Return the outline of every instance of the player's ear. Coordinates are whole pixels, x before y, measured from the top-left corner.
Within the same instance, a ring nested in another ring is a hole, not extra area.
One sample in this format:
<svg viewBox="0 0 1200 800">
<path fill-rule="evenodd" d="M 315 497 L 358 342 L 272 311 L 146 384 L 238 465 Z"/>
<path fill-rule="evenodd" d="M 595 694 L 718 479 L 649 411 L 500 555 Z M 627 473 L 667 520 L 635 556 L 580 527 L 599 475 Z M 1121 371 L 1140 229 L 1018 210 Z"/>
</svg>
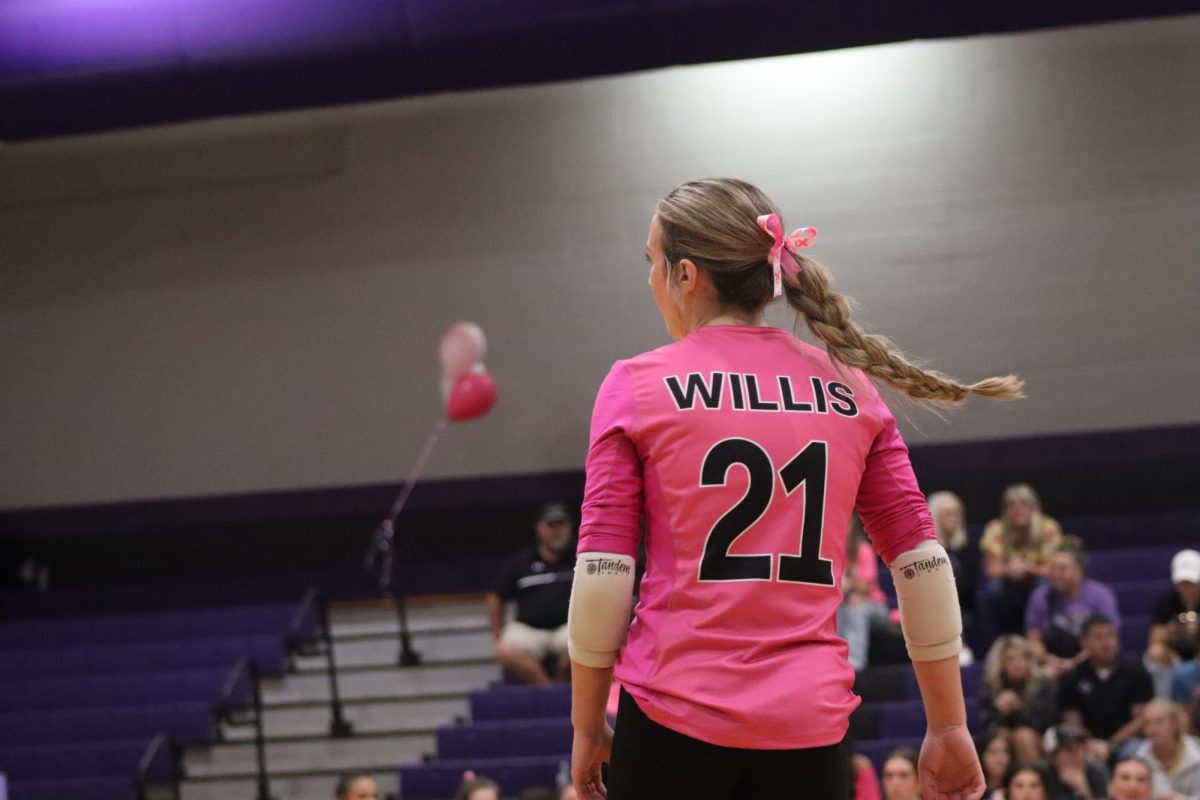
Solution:
<svg viewBox="0 0 1200 800">
<path fill-rule="evenodd" d="M 690 295 L 699 289 L 704 279 L 703 272 L 690 259 L 684 258 L 678 262 L 676 270 L 676 282 L 680 292 L 684 295 Z"/>
</svg>

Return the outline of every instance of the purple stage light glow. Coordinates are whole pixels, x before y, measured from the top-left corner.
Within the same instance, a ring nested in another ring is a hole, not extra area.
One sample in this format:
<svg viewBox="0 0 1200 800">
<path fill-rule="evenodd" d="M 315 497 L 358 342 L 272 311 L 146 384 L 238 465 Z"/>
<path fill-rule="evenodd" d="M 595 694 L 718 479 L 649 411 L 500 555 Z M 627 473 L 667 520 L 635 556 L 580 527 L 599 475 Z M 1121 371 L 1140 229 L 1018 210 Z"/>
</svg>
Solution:
<svg viewBox="0 0 1200 800">
<path fill-rule="evenodd" d="M 398 39 L 402 30 L 403 4 L 382 0 L 6 0 L 0 4 L 0 79 L 44 77 L 60 74 L 142 70 L 174 62 L 178 67 L 213 59 L 246 59 L 264 56 L 280 57 L 333 46 L 346 49 Z"/>
</svg>

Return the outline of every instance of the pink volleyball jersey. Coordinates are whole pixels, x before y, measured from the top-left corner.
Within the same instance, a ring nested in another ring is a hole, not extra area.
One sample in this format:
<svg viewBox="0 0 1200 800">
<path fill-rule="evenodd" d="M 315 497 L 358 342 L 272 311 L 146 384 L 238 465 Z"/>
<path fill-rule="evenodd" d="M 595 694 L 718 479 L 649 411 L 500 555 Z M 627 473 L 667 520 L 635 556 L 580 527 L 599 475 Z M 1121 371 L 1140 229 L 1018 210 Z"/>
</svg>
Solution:
<svg viewBox="0 0 1200 800">
<path fill-rule="evenodd" d="M 610 552 L 636 556 L 643 541 L 647 563 L 633 620 L 614 672 L 650 719 L 691 737 L 722 746 L 763 749 L 818 747 L 841 741 L 851 712 L 858 704 L 845 644 L 834 632 L 851 510 L 858 508 L 875 546 L 887 563 L 935 533 L 893 417 L 863 373 L 836 367 L 826 354 L 778 328 L 709 325 L 672 344 L 614 365 L 599 391 L 592 420 L 579 552 Z"/>
</svg>

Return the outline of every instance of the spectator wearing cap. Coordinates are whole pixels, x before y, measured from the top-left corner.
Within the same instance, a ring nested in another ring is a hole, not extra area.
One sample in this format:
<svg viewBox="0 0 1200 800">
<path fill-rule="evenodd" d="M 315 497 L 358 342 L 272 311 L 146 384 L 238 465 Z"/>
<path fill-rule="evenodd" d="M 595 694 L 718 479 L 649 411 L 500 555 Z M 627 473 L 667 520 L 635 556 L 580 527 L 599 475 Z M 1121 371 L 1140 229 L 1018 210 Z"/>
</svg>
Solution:
<svg viewBox="0 0 1200 800">
<path fill-rule="evenodd" d="M 1120 618 L 1115 593 L 1102 583 L 1086 578 L 1086 557 L 1080 540 L 1075 537 L 1065 537 L 1048 560 L 1047 582 L 1034 590 L 1030 597 L 1025 616 L 1026 635 L 1032 644 L 1040 662 L 1047 673 L 1056 677 L 1082 660 L 1080 643 L 1083 621 L 1094 615 L 1103 615 L 1119 628 Z"/>
<path fill-rule="evenodd" d="M 1179 702 L 1171 693 L 1172 670 L 1176 665 L 1196 658 L 1198 637 L 1200 637 L 1200 552 L 1186 548 L 1175 555 L 1171 564 L 1172 589 L 1159 598 L 1153 608 L 1145 662 L 1155 679 L 1157 697 L 1171 697 Z"/>
<path fill-rule="evenodd" d="M 1058 702 L 1063 722 L 1090 731 L 1093 737 L 1090 750 L 1100 761 L 1106 761 L 1108 756 L 1140 733 L 1143 706 L 1153 699 L 1153 684 L 1150 676 L 1141 664 L 1120 658 L 1118 630 L 1106 616 L 1093 615 L 1084 622 L 1081 642 L 1084 660 L 1060 677 Z"/>
<path fill-rule="evenodd" d="M 553 681 L 543 662 L 552 657 L 556 659 L 555 678 L 566 681 L 571 663 L 567 655 L 567 619 L 575 563 L 572 518 L 563 505 L 553 502 L 542 509 L 535 526 L 536 545 L 518 555 L 498 579 L 494 589 L 487 597 L 491 629 L 497 658 L 516 681 L 526 684 L 547 684 Z M 505 604 L 511 601 L 516 603 L 515 619 L 505 623 Z"/>
<path fill-rule="evenodd" d="M 1107 771 L 1101 763 L 1087 758 L 1087 743 L 1090 737 L 1087 731 L 1077 726 L 1062 724 L 1052 729 L 1048 735 L 1051 744 L 1050 749 L 1051 778 L 1047 793 L 1049 800 L 1100 800 L 1105 797 L 1109 777 Z"/>
<path fill-rule="evenodd" d="M 1108 788 L 1108 800 L 1152 800 L 1152 771 L 1150 765 L 1143 759 L 1131 756 L 1118 760 L 1113 768 Z"/>
</svg>

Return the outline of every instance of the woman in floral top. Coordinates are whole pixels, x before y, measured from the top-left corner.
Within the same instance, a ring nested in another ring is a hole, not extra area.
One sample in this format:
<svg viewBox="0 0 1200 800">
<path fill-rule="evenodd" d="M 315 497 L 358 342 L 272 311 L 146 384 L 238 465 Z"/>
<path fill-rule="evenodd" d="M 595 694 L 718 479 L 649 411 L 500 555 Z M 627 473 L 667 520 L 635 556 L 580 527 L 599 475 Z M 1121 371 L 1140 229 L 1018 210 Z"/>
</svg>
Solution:
<svg viewBox="0 0 1200 800">
<path fill-rule="evenodd" d="M 992 635 L 1023 632 L 1025 606 L 1040 577 L 1044 576 L 1050 555 L 1063 539 L 1058 522 L 1043 513 L 1039 496 L 1029 484 L 1018 483 L 1007 487 L 1002 496 L 1002 516 L 988 523 L 980 543 L 987 583 L 982 596 L 981 622 L 992 627 Z"/>
</svg>

